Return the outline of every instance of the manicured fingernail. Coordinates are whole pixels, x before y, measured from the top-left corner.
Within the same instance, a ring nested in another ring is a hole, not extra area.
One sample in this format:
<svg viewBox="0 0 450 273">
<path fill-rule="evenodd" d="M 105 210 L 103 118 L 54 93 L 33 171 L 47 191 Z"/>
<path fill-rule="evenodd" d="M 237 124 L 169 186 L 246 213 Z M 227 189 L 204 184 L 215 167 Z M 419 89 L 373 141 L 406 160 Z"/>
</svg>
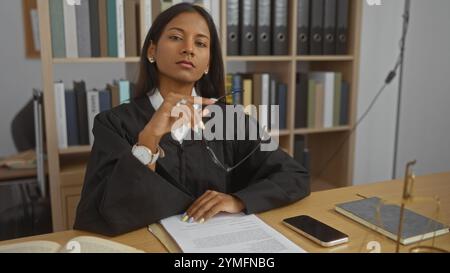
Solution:
<svg viewBox="0 0 450 273">
<path fill-rule="evenodd" d="M 204 123 L 203 122 L 202 120 L 199 124 L 199 127 L 203 130 L 207 129 L 206 128 Z"/>
<path fill-rule="evenodd" d="M 205 108 L 202 113 L 203 118 L 204 117 L 209 115 L 210 114 L 210 110 L 206 108 Z"/>
<path fill-rule="evenodd" d="M 189 218 L 189 216 L 187 215 L 182 218 L 182 222 L 187 222 Z"/>
<path fill-rule="evenodd" d="M 188 222 L 190 223 L 194 223 L 194 218 L 192 217 L 190 217 Z"/>
<path fill-rule="evenodd" d="M 202 217 L 199 222 L 199 224 L 203 224 L 205 221 L 204 217 L 203 219 Z"/>
</svg>

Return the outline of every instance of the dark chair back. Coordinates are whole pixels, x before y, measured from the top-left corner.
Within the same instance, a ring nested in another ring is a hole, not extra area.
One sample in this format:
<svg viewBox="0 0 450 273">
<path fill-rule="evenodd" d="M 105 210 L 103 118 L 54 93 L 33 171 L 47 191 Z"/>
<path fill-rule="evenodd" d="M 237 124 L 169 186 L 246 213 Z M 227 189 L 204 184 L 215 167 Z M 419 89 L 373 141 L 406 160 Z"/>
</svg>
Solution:
<svg viewBox="0 0 450 273">
<path fill-rule="evenodd" d="M 34 108 L 33 99 L 30 99 L 27 103 L 16 115 L 13 120 L 11 124 L 11 128 L 12 136 L 15 146 L 18 152 L 27 151 L 25 150 L 35 149 L 36 145 L 35 135 L 34 112 Z"/>
</svg>

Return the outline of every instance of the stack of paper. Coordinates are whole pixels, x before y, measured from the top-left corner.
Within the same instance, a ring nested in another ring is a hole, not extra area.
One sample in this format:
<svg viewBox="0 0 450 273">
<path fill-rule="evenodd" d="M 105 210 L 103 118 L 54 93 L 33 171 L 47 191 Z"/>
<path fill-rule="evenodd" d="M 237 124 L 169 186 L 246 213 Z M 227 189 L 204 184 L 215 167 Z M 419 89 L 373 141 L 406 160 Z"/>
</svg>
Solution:
<svg viewBox="0 0 450 273">
<path fill-rule="evenodd" d="M 181 216 L 175 216 L 161 220 L 161 224 L 184 253 L 290 253 L 302 253 L 307 252 L 295 244 L 254 215 L 245 216 L 242 214 L 236 214 L 232 215 L 226 214 L 221 214 L 202 224 L 181 222 Z"/>
</svg>

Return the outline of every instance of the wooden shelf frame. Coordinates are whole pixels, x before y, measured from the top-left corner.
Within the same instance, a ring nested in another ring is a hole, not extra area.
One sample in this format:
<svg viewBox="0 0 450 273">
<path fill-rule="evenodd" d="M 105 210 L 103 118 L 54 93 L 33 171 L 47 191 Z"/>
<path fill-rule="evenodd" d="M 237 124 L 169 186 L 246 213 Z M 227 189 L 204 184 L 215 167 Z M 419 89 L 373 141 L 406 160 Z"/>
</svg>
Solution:
<svg viewBox="0 0 450 273">
<path fill-rule="evenodd" d="M 225 64 L 240 62 L 247 63 L 248 72 L 269 72 L 278 76 L 280 80 L 288 84 L 288 115 L 287 119 L 288 129 L 278 132 L 281 147 L 293 156 L 294 142 L 296 136 L 303 134 L 306 138 L 312 155 L 312 176 L 313 186 L 317 182 L 317 188 L 329 188 L 350 185 L 353 177 L 353 167 L 355 139 L 355 135 L 347 136 L 356 121 L 356 111 L 360 46 L 360 39 L 362 8 L 362 0 L 350 0 L 349 51 L 347 55 L 337 56 L 298 56 L 296 52 L 297 26 L 297 0 L 289 0 L 290 7 L 289 22 L 289 54 L 285 56 L 227 56 L 226 40 L 227 36 L 226 29 L 227 18 L 226 11 L 226 1 L 221 1 L 220 36 L 222 42 L 223 56 Z M 71 222 L 67 215 L 67 208 L 74 204 L 67 205 L 65 192 L 70 192 L 70 197 L 75 199 L 73 188 L 64 188 L 64 184 L 60 181 L 71 167 L 67 165 L 72 157 L 87 156 L 91 150 L 91 146 L 79 146 L 66 149 L 58 149 L 54 92 L 53 87 L 54 77 L 53 73 L 55 65 L 66 64 L 91 64 L 102 63 L 139 64 L 139 57 L 115 58 L 68 58 L 58 59 L 52 57 L 49 5 L 48 0 L 37 0 L 40 27 L 41 47 L 42 73 L 44 96 L 46 133 L 47 137 L 47 149 L 52 215 L 54 231 L 60 231 L 69 228 L 66 224 Z M 307 62 L 312 70 L 335 70 L 343 73 L 343 78 L 349 82 L 351 87 L 350 116 L 349 125 L 335 128 L 295 128 L 295 105 L 296 87 L 295 77 L 298 70 L 298 63 Z M 319 170 L 331 153 L 346 136 L 348 139 L 334 161 L 330 163 L 328 168 L 318 176 Z M 140 0 L 142 7 L 145 0 Z M 77 169 L 80 162 L 76 160 Z M 141 17 L 141 26 L 144 21 Z"/>
<path fill-rule="evenodd" d="M 114 58 L 108 58 L 102 57 L 100 58 L 54 58 L 53 61 L 54 64 L 69 64 L 80 63 L 84 64 L 95 63 L 139 63 L 140 59 L 139 57 Z"/>
</svg>

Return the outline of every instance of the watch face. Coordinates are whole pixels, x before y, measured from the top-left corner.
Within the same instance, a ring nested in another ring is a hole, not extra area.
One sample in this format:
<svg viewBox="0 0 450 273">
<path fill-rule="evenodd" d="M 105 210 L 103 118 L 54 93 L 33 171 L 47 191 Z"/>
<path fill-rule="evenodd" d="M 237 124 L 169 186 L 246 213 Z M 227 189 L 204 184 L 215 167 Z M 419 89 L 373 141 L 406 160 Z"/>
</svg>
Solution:
<svg viewBox="0 0 450 273">
<path fill-rule="evenodd" d="M 151 160 L 151 156 L 147 150 L 143 147 L 142 147 L 136 146 L 133 153 L 143 164 L 147 165 L 149 164 Z"/>
</svg>

